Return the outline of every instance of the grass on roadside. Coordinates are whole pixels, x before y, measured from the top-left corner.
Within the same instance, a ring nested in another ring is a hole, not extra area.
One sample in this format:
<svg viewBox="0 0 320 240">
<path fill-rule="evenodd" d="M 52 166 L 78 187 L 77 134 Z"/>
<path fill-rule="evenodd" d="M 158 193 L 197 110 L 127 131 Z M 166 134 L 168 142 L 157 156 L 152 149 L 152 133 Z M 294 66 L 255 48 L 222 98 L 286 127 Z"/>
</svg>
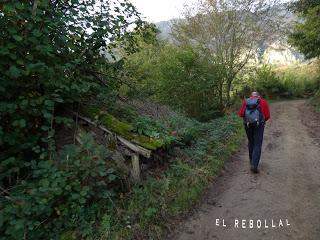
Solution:
<svg viewBox="0 0 320 240">
<path fill-rule="evenodd" d="M 318 90 L 316 94 L 312 97 L 310 101 L 311 101 L 311 104 L 315 107 L 316 111 L 320 112 L 320 90 Z"/>
<path fill-rule="evenodd" d="M 127 196 L 123 196 L 119 201 L 115 202 L 113 207 L 104 217 L 100 227 L 98 239 L 160 239 L 165 229 L 170 228 L 170 221 L 180 214 L 185 213 L 190 210 L 199 199 L 212 181 L 214 176 L 218 174 L 223 167 L 225 162 L 239 146 L 243 138 L 243 132 L 241 120 L 235 114 L 231 114 L 222 118 L 216 119 L 208 123 L 197 124 L 198 136 L 191 147 L 181 148 L 170 160 L 170 167 L 159 177 L 150 177 L 141 185 L 135 186 Z"/>
<path fill-rule="evenodd" d="M 301 97 L 308 96 L 312 95 L 319 86 L 319 61 L 311 61 L 313 62 L 298 64 L 294 64 L 286 66 L 281 66 L 275 69 L 275 71 L 281 82 L 284 88 L 288 91 L 289 95 L 288 97 Z"/>
</svg>

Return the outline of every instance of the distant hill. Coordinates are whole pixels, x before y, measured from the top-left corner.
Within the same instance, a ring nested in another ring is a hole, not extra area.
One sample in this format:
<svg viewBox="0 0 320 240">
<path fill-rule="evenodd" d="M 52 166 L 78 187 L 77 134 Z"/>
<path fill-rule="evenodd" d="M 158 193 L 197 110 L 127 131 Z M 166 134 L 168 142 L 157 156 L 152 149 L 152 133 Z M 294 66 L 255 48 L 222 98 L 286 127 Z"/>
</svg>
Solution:
<svg viewBox="0 0 320 240">
<path fill-rule="evenodd" d="M 171 23 L 174 19 L 167 21 L 163 21 L 156 23 L 156 25 L 160 32 L 159 37 L 159 38 L 163 40 L 167 40 L 170 41 L 171 39 L 170 32 L 171 34 Z"/>
<path fill-rule="evenodd" d="M 280 38 L 270 43 L 265 43 L 257 48 L 256 56 L 256 60 L 261 63 L 264 63 L 278 65 L 285 65 L 304 62 L 304 56 L 296 50 L 288 45 L 286 41 L 283 40 L 283 37 Z M 156 23 L 156 25 L 160 32 L 159 35 L 159 39 L 168 41 L 172 43 L 172 36 L 170 35 L 171 31 L 172 21 L 177 19 L 167 21 L 163 21 Z M 293 14 L 289 12 L 284 12 L 283 7 L 282 9 L 283 13 L 285 22 L 288 23 L 296 21 L 297 17 Z M 279 9 L 275 9 L 272 11 L 279 11 Z"/>
</svg>

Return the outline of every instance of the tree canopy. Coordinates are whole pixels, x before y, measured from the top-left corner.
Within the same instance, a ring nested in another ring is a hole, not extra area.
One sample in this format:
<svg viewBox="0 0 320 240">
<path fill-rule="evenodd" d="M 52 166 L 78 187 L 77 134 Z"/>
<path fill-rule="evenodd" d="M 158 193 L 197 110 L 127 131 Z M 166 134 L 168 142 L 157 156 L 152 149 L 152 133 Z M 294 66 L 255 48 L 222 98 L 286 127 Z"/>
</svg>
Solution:
<svg viewBox="0 0 320 240">
<path fill-rule="evenodd" d="M 219 80 L 218 85 L 220 89 L 220 105 L 224 102 L 228 105 L 230 102 L 230 94 L 232 87 L 232 83 L 237 75 L 247 64 L 250 60 L 255 58 L 256 50 L 259 45 L 272 40 L 279 28 L 281 21 L 274 8 L 276 5 L 277 1 L 246 0 L 222 1 L 214 1 L 206 0 L 204 1 L 198 1 L 195 6 L 190 6 L 185 9 L 184 20 L 178 21 L 174 24 L 174 29 L 173 36 L 178 44 L 188 44 L 197 47 L 202 50 L 203 54 L 208 55 L 212 62 L 221 66 L 224 70 L 224 75 Z"/>
<path fill-rule="evenodd" d="M 69 163 L 58 165 L 58 161 L 55 140 L 57 126 L 68 126 L 72 120 L 61 113 L 64 107 L 94 101 L 111 105 L 119 83 L 108 76 L 115 68 L 114 63 L 103 56 L 102 52 L 109 52 L 125 40 L 127 45 L 136 43 L 130 40 L 130 29 L 136 28 L 138 30 L 143 23 L 134 6 L 128 0 L 73 0 L 69 1 L 51 0 L 26 0 L 24 1 L 0 1 L 0 69 L 1 73 L 0 100 L 0 116 L 1 120 L 0 133 L 0 173 L 1 196 L 5 196 L 6 201 L 0 203 L 0 235 L 10 239 L 37 239 L 49 238 L 53 234 L 53 229 L 64 228 L 67 221 L 72 228 L 72 217 L 78 216 L 80 210 L 90 199 L 87 188 L 82 194 L 87 197 L 76 203 L 70 198 L 71 194 L 79 194 L 84 184 L 73 180 L 80 174 L 85 179 L 86 173 L 79 169 L 67 172 L 65 168 Z M 69 185 L 70 196 L 64 195 L 64 187 L 71 182 L 76 185 Z M 98 162 L 92 162 L 92 174 L 99 163 Z M 102 163 L 100 171 L 107 170 Z M 58 202 L 66 202 L 58 207 Z M 75 152 L 83 151 L 75 148 Z"/>
<path fill-rule="evenodd" d="M 306 58 L 310 58 L 319 57 L 320 55 L 320 5 L 319 1 L 313 0 L 300 0 L 290 5 L 290 8 L 300 16 L 300 20 L 296 24 L 291 34 L 289 39 L 291 44 L 295 45 L 304 55 L 305 53 Z"/>
</svg>

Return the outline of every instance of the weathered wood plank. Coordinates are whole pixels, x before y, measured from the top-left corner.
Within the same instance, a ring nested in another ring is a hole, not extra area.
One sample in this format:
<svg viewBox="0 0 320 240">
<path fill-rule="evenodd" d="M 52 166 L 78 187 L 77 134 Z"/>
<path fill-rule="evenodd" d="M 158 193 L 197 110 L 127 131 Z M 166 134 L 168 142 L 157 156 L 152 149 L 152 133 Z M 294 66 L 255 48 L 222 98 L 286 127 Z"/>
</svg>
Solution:
<svg viewBox="0 0 320 240">
<path fill-rule="evenodd" d="M 111 135 L 114 135 L 118 141 L 122 143 L 125 146 L 134 152 L 135 152 L 147 158 L 150 158 L 151 154 L 151 151 L 142 147 L 142 146 L 135 144 L 128 140 L 120 136 L 106 128 L 96 123 L 90 119 L 83 116 L 81 116 L 74 112 L 72 112 L 75 116 L 84 121 L 87 122 L 92 125 Z"/>
<path fill-rule="evenodd" d="M 147 158 L 150 158 L 151 154 L 151 151 L 142 147 L 139 145 L 133 143 L 120 136 L 117 136 L 117 138 L 120 142 L 133 151 L 140 154 L 141 155 Z"/>
</svg>

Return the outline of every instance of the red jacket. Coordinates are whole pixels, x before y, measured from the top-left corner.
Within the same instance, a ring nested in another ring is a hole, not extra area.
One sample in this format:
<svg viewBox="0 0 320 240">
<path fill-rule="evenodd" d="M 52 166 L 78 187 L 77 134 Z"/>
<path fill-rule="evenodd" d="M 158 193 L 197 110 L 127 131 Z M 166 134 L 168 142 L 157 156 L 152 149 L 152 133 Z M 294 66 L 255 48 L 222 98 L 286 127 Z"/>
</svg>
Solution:
<svg viewBox="0 0 320 240">
<path fill-rule="evenodd" d="M 260 99 L 260 108 L 263 116 L 265 120 L 266 121 L 270 119 L 270 112 L 269 105 L 261 96 Z M 244 99 L 241 106 L 241 107 L 239 111 L 238 115 L 243 118 L 244 116 L 245 109 L 246 107 L 246 103 Z M 254 96 L 253 98 L 258 98 L 258 96 Z"/>
</svg>

